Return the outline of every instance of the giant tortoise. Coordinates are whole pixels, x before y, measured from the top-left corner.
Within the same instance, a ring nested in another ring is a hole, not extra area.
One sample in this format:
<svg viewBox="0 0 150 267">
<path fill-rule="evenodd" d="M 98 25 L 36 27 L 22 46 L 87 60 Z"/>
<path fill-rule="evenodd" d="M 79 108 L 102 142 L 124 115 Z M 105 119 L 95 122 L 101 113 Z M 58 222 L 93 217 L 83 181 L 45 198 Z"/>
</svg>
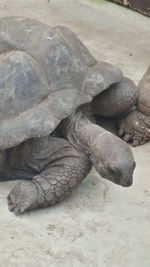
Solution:
<svg viewBox="0 0 150 267">
<path fill-rule="evenodd" d="M 121 135 L 125 134 L 126 138 L 134 140 L 138 132 L 138 124 L 136 129 L 130 125 L 129 134 L 127 124 L 130 114 L 126 114 L 136 105 L 138 98 L 138 89 L 130 79 L 126 78 L 118 68 L 110 64 L 96 60 L 73 32 L 65 26 L 57 26 L 52 28 L 42 23 L 32 19 L 20 17 L 6 17 L 0 19 L 0 152 L 0 180 L 17 179 L 25 179 L 15 186 L 8 196 L 9 210 L 17 214 L 39 207 L 46 207 L 61 201 L 77 187 L 90 171 L 92 164 L 102 177 L 126 187 L 132 184 L 135 161 L 129 145 L 119 138 L 96 124 L 93 120 L 93 113 L 108 117 L 115 117 L 121 119 L 119 131 Z M 140 117 L 139 126 L 141 131 L 141 122 L 145 133 L 140 132 L 140 136 L 145 136 L 137 142 L 143 142 L 148 140 L 149 126 L 146 122 L 145 117 Z M 147 120 L 149 120 L 149 113 L 147 113 Z M 139 108 L 143 111 L 138 103 Z"/>
</svg>

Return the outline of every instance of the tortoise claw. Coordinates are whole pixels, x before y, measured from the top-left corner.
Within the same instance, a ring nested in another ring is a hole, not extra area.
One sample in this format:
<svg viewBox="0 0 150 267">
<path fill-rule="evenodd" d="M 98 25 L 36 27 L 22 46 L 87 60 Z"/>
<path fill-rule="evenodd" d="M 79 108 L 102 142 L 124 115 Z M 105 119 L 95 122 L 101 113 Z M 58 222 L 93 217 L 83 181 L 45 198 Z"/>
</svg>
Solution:
<svg viewBox="0 0 150 267">
<path fill-rule="evenodd" d="M 139 142 L 136 138 L 134 141 L 133 139 L 132 145 L 135 147 L 139 145 Z"/>
<path fill-rule="evenodd" d="M 123 136 L 124 132 L 122 129 L 119 129 L 118 134 L 120 137 Z"/>
<path fill-rule="evenodd" d="M 127 142 L 130 140 L 131 140 L 131 134 L 126 134 L 123 136 L 123 140 Z"/>
</svg>

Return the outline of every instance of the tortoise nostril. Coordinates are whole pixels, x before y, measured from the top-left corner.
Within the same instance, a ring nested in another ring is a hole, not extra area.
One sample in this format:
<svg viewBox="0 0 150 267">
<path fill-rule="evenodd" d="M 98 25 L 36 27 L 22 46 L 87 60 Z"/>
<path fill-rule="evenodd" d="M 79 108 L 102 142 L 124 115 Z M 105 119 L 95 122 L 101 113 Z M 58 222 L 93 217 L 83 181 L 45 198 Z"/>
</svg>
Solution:
<svg viewBox="0 0 150 267">
<path fill-rule="evenodd" d="M 133 165 L 133 169 L 135 169 L 136 165 L 136 162 L 133 162 L 132 167 Z"/>
</svg>

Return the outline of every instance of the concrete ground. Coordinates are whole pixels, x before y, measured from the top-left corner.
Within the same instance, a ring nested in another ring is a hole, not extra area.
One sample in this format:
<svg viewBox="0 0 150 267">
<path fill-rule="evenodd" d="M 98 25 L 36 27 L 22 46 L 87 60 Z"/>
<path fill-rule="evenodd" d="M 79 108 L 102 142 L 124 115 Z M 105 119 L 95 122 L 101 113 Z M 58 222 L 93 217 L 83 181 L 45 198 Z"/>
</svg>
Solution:
<svg viewBox="0 0 150 267">
<path fill-rule="evenodd" d="M 150 261 L 150 156 L 150 144 L 133 149 L 137 163 L 137 166 L 134 177 L 134 185 L 130 188 L 122 188 L 100 178 L 93 170 L 88 178 L 71 196 L 62 203 L 54 207 L 43 210 L 39 210 L 16 217 L 7 210 L 6 197 L 12 187 L 17 181 L 0 183 L 0 267 L 97 267 L 150 267 Z M 117 65 L 130 77 L 137 83 L 146 69 L 150 61 L 150 19 L 146 17 L 134 12 L 106 1 L 99 1 L 99 4 L 82 0 L 70 0 L 66 1 L 60 0 L 28 0 L 24 1 L 16 0 L 0 0 L 0 16 L 17 15 L 27 16 L 38 19 L 50 25 L 63 24 L 68 26 L 77 34 L 90 50 L 96 58 L 102 59 Z"/>
</svg>

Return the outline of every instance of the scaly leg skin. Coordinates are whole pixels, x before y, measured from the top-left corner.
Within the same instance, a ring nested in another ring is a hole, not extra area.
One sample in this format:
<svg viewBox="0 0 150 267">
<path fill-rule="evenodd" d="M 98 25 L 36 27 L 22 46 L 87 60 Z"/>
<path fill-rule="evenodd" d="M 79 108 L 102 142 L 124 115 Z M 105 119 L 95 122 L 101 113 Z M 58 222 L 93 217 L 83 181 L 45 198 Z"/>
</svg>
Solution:
<svg viewBox="0 0 150 267">
<path fill-rule="evenodd" d="M 129 142 L 131 142 L 133 146 L 136 146 L 141 145 L 149 141 L 150 139 L 150 117 L 145 115 L 140 112 L 136 110 L 133 110 L 122 119 L 119 122 L 119 130 L 118 134 L 122 137 L 124 141 Z"/>
<path fill-rule="evenodd" d="M 59 154 L 62 152 L 56 153 L 56 157 L 54 161 L 42 172 L 38 175 L 34 176 L 31 181 L 24 181 L 17 184 L 12 190 L 8 196 L 8 202 L 9 210 L 14 212 L 17 216 L 18 215 L 28 210 L 37 208 L 50 206 L 57 203 L 61 201 L 73 191 L 79 185 L 89 172 L 91 168 L 91 164 L 87 156 L 79 151 L 76 150 L 73 146 L 68 143 L 68 149 L 70 149 L 70 157 L 68 152 L 67 156 L 62 158 Z"/>
</svg>

